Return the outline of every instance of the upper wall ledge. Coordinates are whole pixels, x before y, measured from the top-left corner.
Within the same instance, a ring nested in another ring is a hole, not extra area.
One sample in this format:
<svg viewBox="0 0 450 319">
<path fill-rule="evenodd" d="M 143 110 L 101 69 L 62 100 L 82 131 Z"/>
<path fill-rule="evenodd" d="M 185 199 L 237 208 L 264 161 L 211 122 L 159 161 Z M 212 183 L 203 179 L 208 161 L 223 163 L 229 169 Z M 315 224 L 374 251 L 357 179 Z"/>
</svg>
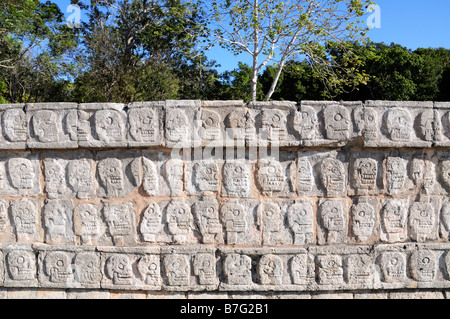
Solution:
<svg viewBox="0 0 450 319">
<path fill-rule="evenodd" d="M 368 147 L 402 147 L 421 148 L 450 146 L 450 102 L 370 101 L 342 102 L 309 101 L 295 102 L 283 101 L 246 103 L 239 101 L 167 100 L 169 101 L 132 103 L 128 105 L 119 103 L 90 103 L 86 104 L 66 103 L 12 104 L 0 105 L 1 128 L 0 149 L 20 150 L 29 149 L 62 149 L 130 147 L 158 147 L 179 148 L 233 146 L 244 147 L 272 145 L 284 146 L 339 147 L 357 145 Z"/>
</svg>

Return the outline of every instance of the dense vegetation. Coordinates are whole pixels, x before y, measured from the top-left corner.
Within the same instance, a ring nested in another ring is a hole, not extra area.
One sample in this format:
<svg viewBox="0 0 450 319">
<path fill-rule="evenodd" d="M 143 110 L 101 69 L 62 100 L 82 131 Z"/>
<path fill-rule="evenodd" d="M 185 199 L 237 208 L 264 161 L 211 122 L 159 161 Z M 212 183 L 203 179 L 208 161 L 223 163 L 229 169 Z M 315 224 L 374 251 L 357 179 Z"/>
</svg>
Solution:
<svg viewBox="0 0 450 319">
<path fill-rule="evenodd" d="M 196 99 L 211 100 L 236 99 L 251 100 L 250 87 L 252 79 L 252 67 L 241 62 L 238 68 L 221 73 L 217 71 L 218 61 L 209 61 L 201 47 L 207 23 L 200 7 L 177 0 L 152 1 L 142 0 L 120 1 L 118 6 L 114 0 L 94 1 L 74 0 L 87 14 L 80 28 L 69 28 L 59 7 L 50 1 L 28 0 L 0 0 L 0 103 L 53 102 L 125 102 L 176 99 Z M 365 79 L 347 87 L 329 87 L 326 76 L 318 74 L 309 60 L 299 58 L 287 61 L 272 97 L 273 100 L 289 100 L 293 101 L 327 99 L 352 100 L 419 100 L 450 101 L 450 50 L 442 48 L 427 48 L 412 50 L 396 44 L 371 43 L 363 44 L 349 43 L 358 53 L 358 68 Z M 267 65 L 258 78 L 258 99 L 264 99 L 264 92 L 268 91 L 277 71 L 276 65 Z M 336 61 L 343 58 L 344 54 L 330 46 L 327 57 Z M 351 62 L 345 62 L 348 69 L 354 67 Z"/>
</svg>

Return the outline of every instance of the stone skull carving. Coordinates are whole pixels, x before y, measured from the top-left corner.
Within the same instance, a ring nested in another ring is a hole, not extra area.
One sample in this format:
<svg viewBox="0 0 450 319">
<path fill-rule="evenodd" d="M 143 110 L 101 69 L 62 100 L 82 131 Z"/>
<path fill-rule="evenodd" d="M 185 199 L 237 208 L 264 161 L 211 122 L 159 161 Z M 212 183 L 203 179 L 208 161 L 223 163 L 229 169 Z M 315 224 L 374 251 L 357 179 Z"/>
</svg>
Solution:
<svg viewBox="0 0 450 319">
<path fill-rule="evenodd" d="M 317 138 L 319 134 L 318 131 L 318 120 L 316 112 L 310 107 L 306 106 L 302 106 L 299 112 L 296 112 L 294 118 L 294 124 L 293 126 L 300 136 L 301 140 L 313 140 Z"/>
<path fill-rule="evenodd" d="M 252 261 L 250 257 L 248 256 L 237 254 L 231 254 L 226 256 L 224 261 L 223 270 L 227 280 L 227 284 L 232 285 L 248 285 L 252 284 L 252 277 L 251 273 Z"/>
<path fill-rule="evenodd" d="M 184 255 L 176 254 L 166 255 L 164 259 L 164 267 L 168 282 L 168 285 L 173 286 L 188 286 L 190 281 L 190 267 L 188 257 Z"/>
<path fill-rule="evenodd" d="M 335 159 L 331 158 L 326 158 L 321 162 L 320 169 L 320 179 L 324 188 L 325 188 L 327 195 L 331 196 L 335 196 L 344 193 L 346 190 L 346 175 L 345 171 L 344 166 L 341 162 Z"/>
<path fill-rule="evenodd" d="M 352 255 L 348 257 L 346 264 L 347 268 L 347 272 L 346 276 L 349 283 L 355 284 L 370 285 L 373 280 L 374 271 L 373 266 L 373 261 L 371 257 L 366 255 Z"/>
<path fill-rule="evenodd" d="M 436 215 L 433 207 L 431 203 L 423 202 L 416 202 L 411 206 L 409 216 L 409 227 L 411 234 L 412 239 L 421 242 L 425 242 L 428 238 L 433 237 L 433 232 L 435 229 Z"/>
<path fill-rule="evenodd" d="M 375 210 L 373 206 L 367 203 L 360 202 L 352 207 L 352 224 L 353 234 L 355 235 L 358 242 L 364 241 L 368 239 L 373 233 L 375 225 L 376 219 Z"/>
<path fill-rule="evenodd" d="M 326 242 L 330 244 L 333 243 L 338 243 L 343 240 L 343 236 L 345 232 L 346 224 L 346 212 L 344 209 L 342 202 L 338 201 L 329 200 L 324 202 L 319 206 L 319 210 L 320 220 L 324 229 L 326 233 Z"/>
<path fill-rule="evenodd" d="M 401 241 L 406 237 L 405 233 L 406 229 L 407 213 L 408 213 L 406 203 L 401 200 L 388 200 L 384 206 L 382 210 L 382 225 L 384 229 L 387 234 L 388 241 L 393 242 Z"/>
<path fill-rule="evenodd" d="M 165 125 L 166 131 L 166 137 L 168 141 L 173 142 L 185 142 L 190 140 L 191 136 L 189 128 L 189 121 L 185 110 L 179 109 L 169 109 L 166 113 Z"/>
<path fill-rule="evenodd" d="M 112 197 L 119 197 L 121 192 L 124 188 L 124 178 L 123 167 L 122 163 L 119 159 L 113 158 L 108 158 L 100 161 L 97 166 L 100 181 L 106 192 L 107 196 Z"/>
<path fill-rule="evenodd" d="M 35 173 L 33 166 L 30 160 L 23 158 L 12 158 L 7 161 L 8 174 L 13 187 L 19 190 L 25 190 L 32 189 L 34 185 Z"/>
<path fill-rule="evenodd" d="M 376 140 L 378 137 L 379 126 L 377 113 L 373 109 L 369 108 L 365 108 L 363 117 L 364 119 L 364 138 L 370 140 Z"/>
<path fill-rule="evenodd" d="M 92 172 L 92 165 L 87 159 L 81 159 L 77 160 L 70 161 L 67 167 L 68 182 L 72 189 L 76 192 L 76 196 L 79 198 L 87 198 L 91 196 L 94 191 L 94 184 Z"/>
<path fill-rule="evenodd" d="M 166 220 L 169 232 L 173 237 L 174 243 L 185 243 L 190 230 L 192 221 L 191 212 L 190 206 L 183 202 L 171 201 L 166 209 Z"/>
<path fill-rule="evenodd" d="M 314 226 L 314 214 L 312 204 L 304 202 L 302 203 L 297 203 L 290 205 L 288 209 L 287 216 L 288 224 L 290 228 L 294 235 L 294 244 L 310 244 L 314 242 L 314 236 L 313 232 Z"/>
<path fill-rule="evenodd" d="M 394 141 L 410 141 L 412 134 L 412 126 L 413 128 L 411 115 L 408 110 L 396 108 L 391 110 L 387 111 L 385 122 L 386 129 L 388 133 L 391 140 Z"/>
<path fill-rule="evenodd" d="M 165 178 L 168 184 L 170 190 L 171 196 L 176 196 L 180 195 L 183 190 L 183 186 L 184 164 L 182 160 L 176 159 L 169 159 L 165 164 Z"/>
<path fill-rule="evenodd" d="M 428 110 L 420 113 L 419 119 L 420 123 L 419 128 L 422 139 L 432 142 L 440 141 L 443 139 L 442 130 L 442 125 L 440 119 L 439 112 L 432 110 Z"/>
<path fill-rule="evenodd" d="M 448 190 L 450 190 L 450 160 L 443 160 L 440 164 L 440 174 L 441 180 Z"/>
<path fill-rule="evenodd" d="M 44 262 L 44 270 L 45 274 L 49 277 L 49 281 L 53 283 L 69 283 L 69 281 L 73 280 L 73 276 L 72 263 L 71 258 L 68 253 L 64 252 L 59 252 L 51 252 L 46 255 Z"/>
<path fill-rule="evenodd" d="M 210 110 L 202 110 L 201 119 L 202 125 L 200 133 L 203 140 L 208 141 L 215 141 L 221 139 L 220 117 L 218 113 Z"/>
<path fill-rule="evenodd" d="M 132 235 L 133 225 L 134 211 L 130 206 L 125 203 L 108 203 L 110 204 L 105 204 L 103 212 L 106 220 L 109 232 L 112 237 L 115 244 L 122 243 L 123 239 L 128 236 Z"/>
<path fill-rule="evenodd" d="M 378 164 L 376 160 L 368 158 L 364 158 L 358 159 L 354 162 L 353 178 L 354 178 L 356 188 L 365 189 L 372 189 L 376 188 L 377 177 L 378 169 Z"/>
<path fill-rule="evenodd" d="M 154 204 L 148 206 L 144 213 L 140 226 L 140 231 L 143 237 L 144 241 L 149 242 L 156 242 L 156 236 L 162 229 L 162 213 L 160 208 L 158 204 L 154 202 Z"/>
<path fill-rule="evenodd" d="M 224 187 L 230 197 L 248 197 L 251 192 L 251 167 L 243 162 L 229 162 L 224 164 L 223 169 L 224 173 L 224 177 L 223 181 L 224 183 Z"/>
<path fill-rule="evenodd" d="M 122 142 L 125 140 L 125 136 L 124 132 L 125 127 L 124 122 L 119 112 L 114 110 L 97 110 L 94 115 L 94 125 L 96 134 L 99 140 L 109 143 L 110 142 Z"/>
<path fill-rule="evenodd" d="M 107 259 L 106 266 L 106 274 L 111 281 L 115 285 L 134 285 L 132 266 L 130 258 L 128 255 L 118 254 L 114 254 Z"/>
<path fill-rule="evenodd" d="M 4 112 L 2 116 L 2 125 L 5 138 L 10 142 L 26 142 L 27 136 L 26 116 L 24 111 L 21 109 L 9 109 Z"/>
<path fill-rule="evenodd" d="M 433 251 L 420 250 L 412 253 L 410 259 L 410 264 L 411 274 L 414 279 L 419 282 L 434 282 L 438 269 L 438 263 L 435 255 Z"/>
<path fill-rule="evenodd" d="M 325 126 L 326 136 L 328 139 L 335 140 L 344 140 L 349 138 L 350 134 L 350 129 L 351 119 L 350 115 L 348 111 L 345 107 L 337 105 L 330 105 L 325 109 L 323 113 Z"/>
<path fill-rule="evenodd" d="M 8 214 L 9 202 L 4 200 L 0 200 L 0 233 L 2 233 L 6 231 L 8 226 L 9 226 L 9 219 Z"/>
<path fill-rule="evenodd" d="M 259 185 L 263 194 L 269 196 L 274 193 L 283 191 L 285 187 L 286 180 L 285 173 L 282 166 L 278 161 L 272 160 L 259 160 L 258 171 L 258 177 L 257 177 Z"/>
<path fill-rule="evenodd" d="M 45 161 L 45 174 L 46 188 L 47 192 L 50 197 L 55 197 L 59 194 L 63 192 L 66 187 L 66 181 L 64 171 L 62 165 L 58 161 L 54 159 L 49 160 Z"/>
<path fill-rule="evenodd" d="M 286 139 L 287 134 L 287 130 L 286 126 L 287 122 L 287 114 L 283 111 L 273 109 L 275 110 L 263 110 L 261 118 L 262 128 L 267 134 L 267 139 L 272 142 L 283 141 Z"/>
<path fill-rule="evenodd" d="M 389 283 L 402 282 L 406 280 L 406 259 L 405 255 L 399 252 L 386 252 L 381 255 L 380 260 L 380 266 L 383 277 L 383 281 Z"/>
<path fill-rule="evenodd" d="M 100 269 L 100 257 L 96 253 L 90 252 L 79 252 L 75 257 L 74 266 L 75 264 L 75 275 L 76 281 L 80 282 L 83 285 L 99 285 L 102 275 Z"/>
<path fill-rule="evenodd" d="M 149 195 L 157 195 L 159 190 L 159 176 L 157 168 L 154 162 L 144 157 L 143 160 L 143 185 L 145 192 Z"/>
<path fill-rule="evenodd" d="M 193 209 L 195 220 L 202 236 L 202 241 L 206 244 L 219 243 L 223 243 L 223 235 L 222 226 L 219 219 L 218 204 L 217 200 L 204 200 L 198 202 L 194 204 Z"/>
<path fill-rule="evenodd" d="M 11 210 L 16 234 L 19 240 L 22 239 L 28 240 L 31 239 L 37 239 L 38 235 L 38 231 L 37 227 L 38 223 L 38 211 L 36 205 L 31 201 L 27 199 L 23 199 L 18 201 L 12 202 L 11 206 Z"/>
<path fill-rule="evenodd" d="M 157 141 L 159 130 L 159 121 L 155 110 L 151 108 L 146 108 L 144 109 L 133 109 L 129 111 L 129 121 L 130 125 L 129 132 L 134 141 L 139 142 L 148 142 L 152 143 Z"/>
<path fill-rule="evenodd" d="M 314 180 L 313 179 L 313 172 L 312 167 L 308 159 L 299 159 L 297 163 L 297 169 L 298 173 L 297 178 L 297 187 L 299 192 L 308 192 L 312 190 Z"/>
<path fill-rule="evenodd" d="M 194 184 L 199 191 L 203 192 L 210 191 L 215 192 L 213 191 L 218 191 L 219 183 L 219 168 L 217 164 L 212 161 L 202 161 L 194 164 L 193 169 L 193 178 Z"/>
<path fill-rule="evenodd" d="M 324 285 L 336 285 L 343 284 L 344 280 L 343 276 L 344 272 L 343 268 L 342 257 L 337 255 L 329 255 L 325 256 L 317 256 L 318 270 L 318 280 L 319 284 Z"/>
<path fill-rule="evenodd" d="M 36 257 L 34 253 L 30 251 L 19 250 L 15 250 L 8 253 L 6 257 L 6 263 L 9 276 L 12 280 L 22 281 L 33 280 L 36 278 Z"/>
<path fill-rule="evenodd" d="M 44 143 L 57 142 L 59 141 L 59 137 L 58 132 L 59 132 L 57 124 L 58 122 L 58 117 L 56 112 L 48 110 L 41 110 L 43 111 L 38 111 L 33 115 L 32 120 L 33 130 L 37 140 Z"/>
<path fill-rule="evenodd" d="M 92 244 L 93 240 L 97 239 L 101 235 L 102 227 L 99 212 L 96 206 L 92 204 L 81 204 L 76 207 L 74 214 L 74 219 L 77 221 L 75 230 L 80 237 L 83 244 Z"/>
<path fill-rule="evenodd" d="M 216 262 L 214 254 L 202 253 L 194 256 L 193 262 L 193 266 L 194 274 L 198 277 L 200 285 L 214 285 L 216 282 L 216 266 L 215 264 Z"/>
<path fill-rule="evenodd" d="M 44 208 L 44 219 L 46 230 L 46 236 L 47 240 L 60 242 L 64 242 L 68 243 L 73 242 L 72 221 L 72 209 L 73 209 L 71 201 L 63 200 L 48 200 Z"/>
<path fill-rule="evenodd" d="M 292 279 L 293 284 L 298 285 L 302 285 L 307 283 L 308 279 L 308 255 L 306 254 L 298 254 L 300 255 L 295 255 L 290 261 L 290 271 Z"/>
<path fill-rule="evenodd" d="M 387 176 L 386 174 L 387 182 L 387 189 L 389 194 L 396 194 L 402 191 L 404 186 L 407 174 L 407 167 L 405 159 L 394 157 L 389 157 L 387 160 Z"/>
<path fill-rule="evenodd" d="M 258 278 L 261 284 L 266 285 L 281 285 L 283 277 L 283 265 L 282 260 L 278 256 L 269 254 L 271 255 L 265 255 L 261 257 L 258 264 L 257 271 Z"/>
<path fill-rule="evenodd" d="M 137 264 L 137 268 L 143 280 L 146 285 L 157 286 L 161 285 L 160 265 L 160 261 L 159 256 L 153 255 L 147 255 L 140 258 Z"/>
<path fill-rule="evenodd" d="M 232 202 L 227 202 L 222 205 L 221 210 L 221 214 L 222 214 L 226 231 L 227 243 L 232 245 L 238 243 L 239 238 L 244 235 L 248 227 L 245 214 L 245 209 L 241 204 Z"/>
</svg>

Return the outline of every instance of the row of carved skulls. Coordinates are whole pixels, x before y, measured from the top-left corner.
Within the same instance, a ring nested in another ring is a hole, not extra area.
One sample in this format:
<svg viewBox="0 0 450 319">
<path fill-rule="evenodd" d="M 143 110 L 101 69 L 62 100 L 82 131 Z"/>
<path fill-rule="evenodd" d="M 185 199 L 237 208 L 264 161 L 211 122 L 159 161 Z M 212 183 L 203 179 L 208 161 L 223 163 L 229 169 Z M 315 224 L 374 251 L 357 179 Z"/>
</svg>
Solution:
<svg viewBox="0 0 450 319">
<path fill-rule="evenodd" d="M 230 286 L 249 286 L 258 284 L 278 286 L 285 285 L 310 285 L 315 282 L 321 285 L 338 285 L 349 284 L 374 285 L 378 280 L 387 283 L 406 283 L 414 280 L 420 282 L 432 282 L 450 279 L 450 253 L 425 249 L 420 249 L 409 253 L 394 251 L 381 252 L 376 258 L 370 254 L 361 254 L 341 255 L 337 254 L 315 255 L 304 253 L 293 255 L 279 255 L 271 254 L 251 256 L 237 253 L 228 253 L 221 259 L 224 283 Z M 218 287 L 220 275 L 216 264 L 221 261 L 212 253 L 181 254 L 177 253 L 160 255 L 156 254 L 138 255 L 117 253 L 108 255 L 102 268 L 100 254 L 93 252 L 72 253 L 64 251 L 53 251 L 45 253 L 42 258 L 37 259 L 35 253 L 31 251 L 18 249 L 5 253 L 7 280 L 25 285 L 36 280 L 38 266 L 37 261 L 42 262 L 43 273 L 45 277 L 39 280 L 45 284 L 61 284 L 70 287 L 78 285 L 86 287 L 97 287 L 106 280 L 115 286 L 122 286 L 138 288 L 143 286 L 160 289 L 161 285 L 187 287 L 197 285 Z M 443 258 L 442 266 L 439 261 L 441 254 Z M 253 269 L 254 259 L 257 266 Z"/>
</svg>

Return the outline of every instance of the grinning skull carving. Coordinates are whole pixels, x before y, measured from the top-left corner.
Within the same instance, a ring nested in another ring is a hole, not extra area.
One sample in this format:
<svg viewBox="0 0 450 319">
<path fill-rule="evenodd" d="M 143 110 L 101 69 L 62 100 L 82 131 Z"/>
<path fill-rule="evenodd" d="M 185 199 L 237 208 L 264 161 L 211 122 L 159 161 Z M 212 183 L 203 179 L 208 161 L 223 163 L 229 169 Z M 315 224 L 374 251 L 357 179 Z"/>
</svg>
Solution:
<svg viewBox="0 0 450 319">
<path fill-rule="evenodd" d="M 193 212 L 195 219 L 197 225 L 202 236 L 203 243 L 208 244 L 219 243 L 223 243 L 223 233 L 222 226 L 219 219 L 218 204 L 217 200 L 204 200 L 195 203 L 193 207 Z"/>
<path fill-rule="evenodd" d="M 369 108 L 365 108 L 364 111 L 364 138 L 370 140 L 376 140 L 378 137 L 379 126 L 378 121 L 378 116 L 374 109 Z"/>
<path fill-rule="evenodd" d="M 380 266 L 383 277 L 383 282 L 390 283 L 401 282 L 406 280 L 406 259 L 405 255 L 399 252 L 386 252 L 381 255 L 380 260 Z"/>
<path fill-rule="evenodd" d="M 319 214 L 321 223 L 326 233 L 326 241 L 328 244 L 339 243 L 342 241 L 345 234 L 346 224 L 345 226 L 346 215 L 342 201 L 330 200 L 322 203 L 319 207 Z"/>
<path fill-rule="evenodd" d="M 294 235 L 294 244 L 312 244 L 314 241 L 314 236 L 313 232 L 314 226 L 314 217 L 313 208 L 311 204 L 306 202 L 296 203 L 289 206 L 287 214 L 287 218 L 288 224 L 290 228 Z"/>
<path fill-rule="evenodd" d="M 258 166 L 258 174 L 257 179 L 261 190 L 264 195 L 271 196 L 275 192 L 280 192 L 284 190 L 286 181 L 285 178 L 285 174 L 282 165 L 278 161 L 272 160 L 260 160 Z"/>
<path fill-rule="evenodd" d="M 36 257 L 34 253 L 30 251 L 19 250 L 15 250 L 7 253 L 6 260 L 7 268 L 9 276 L 12 280 L 23 281 L 30 280 L 34 280 L 36 276 Z"/>
<path fill-rule="evenodd" d="M 263 110 L 261 118 L 262 125 L 262 129 L 267 133 L 267 137 L 269 141 L 275 142 L 280 141 L 285 141 L 287 134 L 286 123 L 287 125 L 287 114 L 283 111 L 273 109 L 275 110 Z"/>
<path fill-rule="evenodd" d="M 233 202 L 225 202 L 221 208 L 221 214 L 222 214 L 227 234 L 227 244 L 233 245 L 238 243 L 239 237 L 244 236 L 246 232 L 248 227 L 245 214 L 245 209 L 241 204 Z"/>
<path fill-rule="evenodd" d="M 371 236 L 372 236 L 375 225 L 376 219 L 375 210 L 373 206 L 367 203 L 360 202 L 352 207 L 352 225 L 353 233 L 356 237 L 357 242 L 361 242 L 367 240 Z"/>
<path fill-rule="evenodd" d="M 90 162 L 84 158 L 80 160 L 74 160 L 70 161 L 67 167 L 68 182 L 72 189 L 76 192 L 76 196 L 79 198 L 87 198 L 91 196 L 94 191 L 94 183 L 92 173 L 92 166 Z"/>
<path fill-rule="evenodd" d="M 232 285 L 248 285 L 252 284 L 252 277 L 251 273 L 252 261 L 250 257 L 248 256 L 237 254 L 230 254 L 225 257 L 223 268 L 224 273 L 226 277 L 227 284 Z"/>
<path fill-rule="evenodd" d="M 115 244 L 122 243 L 125 236 L 126 237 L 132 235 L 134 212 L 132 208 L 126 203 L 110 203 L 105 205 L 103 211 L 107 224 L 109 232 L 112 237 Z"/>
<path fill-rule="evenodd" d="M 446 159 L 448 160 L 443 160 L 440 164 L 440 176 L 443 183 L 447 188 L 449 191 L 450 189 L 450 160 Z"/>
<path fill-rule="evenodd" d="M 326 158 L 321 162 L 320 169 L 320 178 L 328 196 L 335 196 L 345 193 L 346 189 L 346 176 L 344 166 L 341 162 L 335 159 L 330 158 Z"/>
<path fill-rule="evenodd" d="M 140 231 L 143 237 L 144 241 L 149 242 L 156 242 L 156 236 L 162 229 L 162 213 L 160 208 L 158 204 L 154 202 L 154 204 L 148 206 L 143 215 L 142 220 L 140 226 Z"/>
<path fill-rule="evenodd" d="M 409 227 L 411 234 L 412 239 L 419 242 L 425 242 L 428 238 L 433 237 L 433 232 L 435 228 L 436 216 L 434 209 L 431 203 L 423 202 L 416 202 L 411 206 L 409 216 Z"/>
<path fill-rule="evenodd" d="M 76 281 L 77 281 L 83 285 L 94 285 L 99 284 L 102 276 L 100 269 L 100 260 L 99 256 L 95 253 L 91 252 L 79 252 L 75 257 L 74 266 L 75 264 L 75 277 Z"/>
<path fill-rule="evenodd" d="M 184 164 L 182 160 L 176 159 L 169 159 L 165 164 L 165 177 L 168 184 L 170 190 L 171 196 L 176 196 L 180 195 L 183 190 L 183 180 Z"/>
<path fill-rule="evenodd" d="M 194 273 L 198 278 L 200 285 L 212 285 L 216 284 L 216 262 L 214 254 L 203 253 L 199 253 L 201 254 L 196 254 L 193 258 L 193 267 Z"/>
<path fill-rule="evenodd" d="M 298 170 L 297 181 L 298 191 L 303 193 L 304 192 L 308 192 L 312 190 L 313 184 L 313 174 L 312 167 L 308 159 L 299 159 L 297 163 L 297 172 Z"/>
<path fill-rule="evenodd" d="M 211 191 L 211 192 L 218 191 L 219 181 L 219 169 L 217 164 L 212 161 L 201 161 L 203 162 L 198 162 L 194 164 L 193 169 L 193 177 L 194 183 L 198 190 L 202 192 Z"/>
<path fill-rule="evenodd" d="M 76 227 L 75 228 L 77 235 L 79 235 L 83 244 L 92 244 L 93 240 L 97 239 L 101 233 L 101 224 L 100 219 L 99 212 L 96 206 L 91 204 L 81 204 L 76 206 L 74 214 L 75 223 Z"/>
<path fill-rule="evenodd" d="M 146 285 L 157 286 L 161 285 L 160 264 L 160 260 L 159 256 L 153 255 L 147 255 L 140 258 L 137 264 L 137 268 L 143 280 Z"/>
<path fill-rule="evenodd" d="M 124 178 L 122 162 L 119 159 L 113 158 L 102 159 L 98 164 L 98 173 L 101 183 L 105 190 L 108 197 L 119 197 L 121 192 L 124 188 Z"/>
<path fill-rule="evenodd" d="M 184 255 L 176 254 L 166 255 L 164 259 L 164 266 L 169 286 L 188 286 L 190 279 L 190 267 L 188 257 Z"/>
<path fill-rule="evenodd" d="M 46 236 L 47 240 L 52 241 L 60 242 L 61 241 L 68 243 L 73 242 L 72 223 L 72 211 L 73 207 L 70 200 L 48 200 L 44 208 L 44 219 L 46 230 Z"/>
<path fill-rule="evenodd" d="M 2 125 L 5 138 L 10 142 L 25 142 L 27 138 L 26 116 L 24 111 L 21 109 L 9 109 L 4 112 L 2 116 Z"/>
<path fill-rule="evenodd" d="M 32 122 L 34 134 L 39 142 L 47 143 L 54 142 L 59 142 L 59 137 L 58 133 L 59 131 L 57 125 L 58 121 L 58 117 L 56 112 L 48 110 L 43 110 L 41 111 L 37 111 L 32 118 Z"/>
<path fill-rule="evenodd" d="M 308 255 L 306 254 L 301 254 L 294 256 L 290 261 L 290 271 L 292 278 L 292 280 L 293 284 L 298 285 L 302 285 L 307 283 L 308 279 Z"/>
<path fill-rule="evenodd" d="M 263 212 L 264 230 L 264 234 L 263 239 L 264 243 L 269 245 L 274 243 L 274 237 L 282 231 L 283 227 L 283 216 L 280 208 L 278 204 L 270 202 L 265 202 Z"/>
<path fill-rule="evenodd" d="M 166 220 L 168 227 L 169 232 L 173 237 L 174 243 L 185 243 L 191 227 L 192 220 L 190 207 L 186 203 L 182 202 L 171 201 L 167 208 L 166 216 Z"/>
<path fill-rule="evenodd" d="M 107 259 L 106 266 L 106 274 L 111 281 L 115 285 L 133 285 L 134 283 L 133 277 L 132 266 L 129 256 L 121 254 L 114 254 Z"/>
<path fill-rule="evenodd" d="M 295 130 L 299 133 L 300 139 L 305 140 L 313 140 L 317 138 L 319 134 L 318 131 L 318 121 L 316 112 L 311 107 L 305 106 L 301 106 L 300 112 L 296 112 L 294 118 L 294 122 L 293 126 Z"/>
<path fill-rule="evenodd" d="M 49 281 L 53 283 L 68 283 L 73 280 L 73 276 L 72 263 L 71 258 L 68 253 L 55 251 L 56 252 L 51 252 L 46 255 L 44 262 L 44 270 L 45 274 L 49 277 Z"/>
<path fill-rule="evenodd" d="M 11 207 L 12 216 L 18 241 L 25 240 L 38 239 L 38 227 L 37 229 L 38 221 L 38 213 L 36 205 L 28 199 L 20 199 L 22 200 L 12 202 Z"/>
<path fill-rule="evenodd" d="M 329 255 L 325 256 L 317 256 L 318 270 L 318 280 L 319 284 L 324 285 L 338 285 L 344 283 L 343 273 L 344 275 L 342 257 L 337 255 Z"/>
<path fill-rule="evenodd" d="M 410 141 L 412 134 L 412 121 L 411 114 L 407 110 L 403 109 L 390 109 L 386 115 L 385 126 L 391 140 L 394 141 Z"/>
<path fill-rule="evenodd" d="M 159 122 L 155 110 L 150 108 L 143 109 L 131 109 L 128 114 L 129 114 L 129 121 L 130 125 L 129 132 L 134 141 L 139 142 L 148 142 L 152 143 L 157 141 L 159 129 Z"/>
<path fill-rule="evenodd" d="M 348 139 L 350 134 L 350 126 L 351 120 L 350 115 L 348 111 L 345 107 L 337 105 L 330 105 L 325 109 L 323 113 L 324 117 L 325 129 L 327 138 L 333 140 L 341 140 Z"/>
<path fill-rule="evenodd" d="M 403 190 L 404 185 L 407 173 L 407 168 L 406 161 L 401 158 L 389 157 L 387 160 L 387 190 L 389 194 L 397 194 Z"/>
<path fill-rule="evenodd" d="M 143 185 L 145 192 L 149 195 L 157 195 L 159 190 L 159 181 L 157 168 L 153 161 L 150 160 L 144 157 L 143 160 Z"/>
<path fill-rule="evenodd" d="M 118 111 L 112 110 L 100 110 L 95 112 L 94 116 L 95 130 L 98 139 L 102 141 L 107 143 L 112 142 L 121 142 L 125 140 L 124 127 L 124 122 L 121 116 Z"/>
<path fill-rule="evenodd" d="M 55 159 L 45 160 L 45 172 L 46 190 L 50 198 L 53 198 L 60 194 L 64 191 L 66 187 L 66 183 L 64 171 L 62 165 Z"/>
<path fill-rule="evenodd" d="M 414 279 L 419 282 L 434 282 L 438 269 L 438 265 L 434 251 L 420 250 L 413 252 L 410 258 L 410 264 L 411 274 Z"/>
<path fill-rule="evenodd" d="M 179 109 L 168 109 L 166 112 L 165 126 L 166 130 L 166 137 L 168 141 L 173 142 L 179 142 L 188 141 L 191 137 L 189 127 L 189 121 L 185 110 Z"/>
<path fill-rule="evenodd" d="M 252 183 L 251 178 L 251 167 L 243 162 L 229 162 L 224 164 L 223 168 L 224 174 L 224 187 L 230 197 L 246 197 L 250 196 Z"/>
<path fill-rule="evenodd" d="M 393 199 L 387 201 L 382 210 L 382 225 L 384 229 L 387 234 L 387 240 L 390 242 L 398 242 L 404 240 L 406 236 L 407 206 L 407 205 L 404 201 L 400 200 Z"/>
<path fill-rule="evenodd" d="M 374 270 L 373 267 L 373 261 L 371 257 L 367 255 L 350 255 L 347 259 L 346 265 L 347 271 L 346 277 L 349 283 L 356 284 L 371 284 L 373 281 Z"/>
<path fill-rule="evenodd" d="M 202 123 L 201 132 L 201 139 L 208 141 L 215 141 L 220 139 L 221 137 L 220 118 L 219 114 L 213 111 L 207 110 L 202 110 L 201 119 Z"/>
<path fill-rule="evenodd" d="M 32 189 L 34 185 L 35 174 L 33 166 L 30 160 L 23 158 L 12 158 L 7 161 L 8 174 L 13 187 L 17 189 L 22 190 Z"/>
<path fill-rule="evenodd" d="M 270 254 L 269 255 L 265 255 L 260 258 L 257 269 L 257 275 L 259 280 L 261 284 L 266 285 L 282 285 L 283 269 L 283 263 L 280 257 Z"/>
<path fill-rule="evenodd" d="M 9 221 L 8 212 L 9 202 L 5 200 L 0 200 L 0 233 L 2 233 L 6 231 L 8 226 L 9 226 Z"/>
<path fill-rule="evenodd" d="M 439 112 L 435 110 L 428 110 L 421 113 L 419 117 L 420 123 L 419 128 L 421 136 L 425 141 L 435 142 L 443 140 L 442 131 L 442 125 L 440 119 Z"/>
<path fill-rule="evenodd" d="M 372 189 L 376 188 L 376 184 L 378 168 L 378 164 L 376 160 L 368 158 L 361 158 L 363 159 L 358 159 L 354 162 L 353 177 L 355 184 L 355 189 Z"/>
</svg>

